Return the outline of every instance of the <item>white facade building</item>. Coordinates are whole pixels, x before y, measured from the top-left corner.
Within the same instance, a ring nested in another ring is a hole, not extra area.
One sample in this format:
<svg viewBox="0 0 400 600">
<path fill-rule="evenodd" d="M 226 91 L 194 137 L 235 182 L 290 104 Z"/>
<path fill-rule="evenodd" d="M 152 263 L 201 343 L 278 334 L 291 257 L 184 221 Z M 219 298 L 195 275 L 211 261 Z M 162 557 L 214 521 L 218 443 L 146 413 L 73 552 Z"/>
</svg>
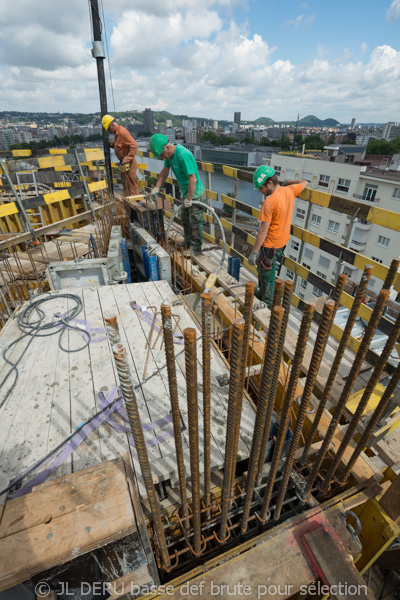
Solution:
<svg viewBox="0 0 400 600">
<path fill-rule="evenodd" d="M 273 154 L 270 163 L 281 179 L 305 179 L 309 181 L 311 189 L 332 194 L 395 212 L 400 210 L 400 172 L 347 164 L 335 163 L 315 159 Z M 400 255 L 400 233 L 382 226 L 366 222 L 354 216 L 353 220 L 347 215 L 296 198 L 293 213 L 292 224 L 304 228 L 321 237 L 344 246 L 387 266 Z M 359 282 L 362 271 L 353 265 L 309 244 L 304 244 L 300 254 L 301 241 L 292 235 L 284 253 L 330 283 L 335 283 L 338 274 L 344 271 L 353 282 Z M 323 294 L 318 289 L 299 277 L 296 286 L 296 293 L 304 299 Z M 369 288 L 377 292 L 382 283 L 371 276 Z M 283 277 L 293 279 L 294 275 L 289 269 L 283 268 Z M 397 293 L 392 292 L 391 297 L 395 300 Z"/>
</svg>

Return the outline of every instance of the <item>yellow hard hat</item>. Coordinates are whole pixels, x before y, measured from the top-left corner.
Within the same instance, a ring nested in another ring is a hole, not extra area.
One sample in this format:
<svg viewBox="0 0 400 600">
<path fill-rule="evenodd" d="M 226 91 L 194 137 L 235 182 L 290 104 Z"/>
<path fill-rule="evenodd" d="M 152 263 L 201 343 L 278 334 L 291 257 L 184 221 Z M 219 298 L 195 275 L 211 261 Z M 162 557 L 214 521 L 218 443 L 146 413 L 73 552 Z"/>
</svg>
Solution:
<svg viewBox="0 0 400 600">
<path fill-rule="evenodd" d="M 102 122 L 102 125 L 106 131 L 108 130 L 109 126 L 115 119 L 111 115 L 105 114 L 107 115 L 104 115 L 101 122 Z"/>
</svg>

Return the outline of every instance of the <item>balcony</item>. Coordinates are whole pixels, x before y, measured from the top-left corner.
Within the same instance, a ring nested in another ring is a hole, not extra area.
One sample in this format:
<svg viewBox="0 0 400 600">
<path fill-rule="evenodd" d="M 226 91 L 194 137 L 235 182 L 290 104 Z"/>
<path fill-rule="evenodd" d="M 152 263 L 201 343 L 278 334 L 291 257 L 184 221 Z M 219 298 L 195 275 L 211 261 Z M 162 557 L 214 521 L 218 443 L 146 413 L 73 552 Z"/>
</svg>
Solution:
<svg viewBox="0 0 400 600">
<path fill-rule="evenodd" d="M 356 219 L 354 224 L 356 228 L 362 231 L 368 231 L 371 229 L 372 225 L 372 223 L 369 223 L 369 222 L 362 219 Z"/>
<path fill-rule="evenodd" d="M 356 251 L 359 252 L 363 251 L 364 250 L 366 246 L 366 242 L 360 242 L 355 240 L 351 240 L 350 245 L 351 246 L 353 246 Z"/>
<path fill-rule="evenodd" d="M 377 203 L 378 202 L 380 201 L 380 198 L 375 197 L 373 198 L 367 196 L 369 195 L 363 194 L 361 195 L 353 193 L 353 197 L 360 200 Z"/>
</svg>

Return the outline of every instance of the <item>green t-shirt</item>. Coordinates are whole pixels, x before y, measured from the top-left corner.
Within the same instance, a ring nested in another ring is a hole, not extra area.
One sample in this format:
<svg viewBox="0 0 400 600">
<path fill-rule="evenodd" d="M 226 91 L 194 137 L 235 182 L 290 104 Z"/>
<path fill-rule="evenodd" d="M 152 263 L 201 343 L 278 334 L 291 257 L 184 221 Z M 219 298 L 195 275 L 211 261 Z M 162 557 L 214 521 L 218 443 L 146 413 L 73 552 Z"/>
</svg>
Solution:
<svg viewBox="0 0 400 600">
<path fill-rule="evenodd" d="M 174 154 L 171 159 L 167 159 L 164 161 L 164 165 L 167 169 L 172 168 L 174 175 L 177 180 L 184 199 L 187 197 L 188 187 L 188 176 L 192 174 L 196 175 L 196 185 L 193 199 L 197 198 L 203 195 L 204 191 L 204 188 L 200 179 L 197 165 L 194 157 L 192 153 L 182 145 L 178 144 L 177 143 Z"/>
</svg>

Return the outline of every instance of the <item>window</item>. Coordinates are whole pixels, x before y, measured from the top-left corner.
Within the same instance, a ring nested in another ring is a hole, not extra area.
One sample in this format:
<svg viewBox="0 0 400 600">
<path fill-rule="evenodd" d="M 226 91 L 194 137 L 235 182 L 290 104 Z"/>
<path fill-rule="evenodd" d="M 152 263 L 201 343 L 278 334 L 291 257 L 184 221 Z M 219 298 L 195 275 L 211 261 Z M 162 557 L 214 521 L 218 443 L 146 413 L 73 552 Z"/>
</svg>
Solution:
<svg viewBox="0 0 400 600">
<path fill-rule="evenodd" d="M 330 176 L 324 175 L 320 175 L 318 183 L 319 186 L 327 188 L 329 184 L 330 178 Z"/>
<path fill-rule="evenodd" d="M 294 276 L 295 276 L 294 272 L 289 269 L 286 269 L 286 275 L 287 279 L 291 280 L 292 281 L 294 280 Z"/>
<path fill-rule="evenodd" d="M 294 174 L 295 174 L 293 169 L 286 169 L 286 173 L 285 178 L 288 180 L 293 180 L 294 178 Z"/>
<path fill-rule="evenodd" d="M 346 179 L 339 178 L 337 186 L 337 191 L 348 192 L 350 185 L 350 180 Z"/>
<path fill-rule="evenodd" d="M 307 280 L 301 279 L 300 287 L 303 289 L 306 289 L 307 287 Z"/>
<path fill-rule="evenodd" d="M 393 197 L 396 198 L 400 198 L 400 188 L 394 188 Z"/>
<path fill-rule="evenodd" d="M 327 278 L 326 274 L 323 273 L 317 270 L 316 272 L 318 276 L 326 280 Z"/>
<path fill-rule="evenodd" d="M 304 209 L 298 208 L 296 210 L 296 218 L 304 220 L 306 212 Z"/>
<path fill-rule="evenodd" d="M 365 187 L 362 197 L 363 200 L 371 201 L 375 201 L 376 195 L 376 194 L 378 187 L 379 186 L 371 184 L 367 183 Z"/>
<path fill-rule="evenodd" d="M 319 256 L 319 260 L 318 262 L 320 266 L 328 270 L 330 266 L 330 260 L 327 258 L 321 255 Z"/>
<path fill-rule="evenodd" d="M 313 214 L 311 219 L 311 223 L 316 226 L 319 226 L 321 222 L 321 216 L 316 214 Z"/>
<path fill-rule="evenodd" d="M 321 297 L 323 294 L 324 293 L 315 286 L 313 286 L 313 289 L 312 296 L 317 297 Z"/>
<path fill-rule="evenodd" d="M 327 230 L 332 232 L 336 233 L 339 231 L 340 223 L 332 220 L 329 220 Z"/>
<path fill-rule="evenodd" d="M 291 254 L 287 255 L 289 256 L 289 258 L 296 262 L 297 260 L 297 256 Z"/>
<path fill-rule="evenodd" d="M 376 257 L 372 256 L 371 255 L 372 260 L 373 260 L 381 264 L 383 264 L 383 261 L 380 259 Z"/>
<path fill-rule="evenodd" d="M 388 247 L 390 242 L 390 238 L 384 237 L 386 236 L 379 235 L 378 238 L 378 244 L 383 246 Z"/>
<path fill-rule="evenodd" d="M 299 249 L 299 242 L 292 240 L 291 243 L 291 249 L 295 251 L 298 251 Z"/>
<path fill-rule="evenodd" d="M 312 177 L 312 173 L 310 172 L 304 172 L 303 170 L 302 178 L 310 183 L 311 183 Z"/>
<path fill-rule="evenodd" d="M 299 292 L 298 294 L 301 299 L 304 299 L 305 297 L 303 293 Z"/>
<path fill-rule="evenodd" d="M 376 281 L 377 280 L 372 277 L 371 277 L 368 283 L 368 287 L 370 288 L 374 288 Z"/>
<path fill-rule="evenodd" d="M 303 261 L 302 265 L 309 270 L 311 270 L 311 265 L 308 264 L 304 262 Z"/>
<path fill-rule="evenodd" d="M 349 154 L 345 156 L 345 163 L 353 163 L 354 161 L 355 156 L 350 154 Z"/>
<path fill-rule="evenodd" d="M 275 174 L 276 175 L 279 177 L 281 174 L 281 167 L 279 166 L 274 166 Z"/>
<path fill-rule="evenodd" d="M 310 261 L 312 261 L 314 256 L 314 251 L 307 247 L 306 246 L 304 253 L 304 257 L 308 259 Z"/>
</svg>

